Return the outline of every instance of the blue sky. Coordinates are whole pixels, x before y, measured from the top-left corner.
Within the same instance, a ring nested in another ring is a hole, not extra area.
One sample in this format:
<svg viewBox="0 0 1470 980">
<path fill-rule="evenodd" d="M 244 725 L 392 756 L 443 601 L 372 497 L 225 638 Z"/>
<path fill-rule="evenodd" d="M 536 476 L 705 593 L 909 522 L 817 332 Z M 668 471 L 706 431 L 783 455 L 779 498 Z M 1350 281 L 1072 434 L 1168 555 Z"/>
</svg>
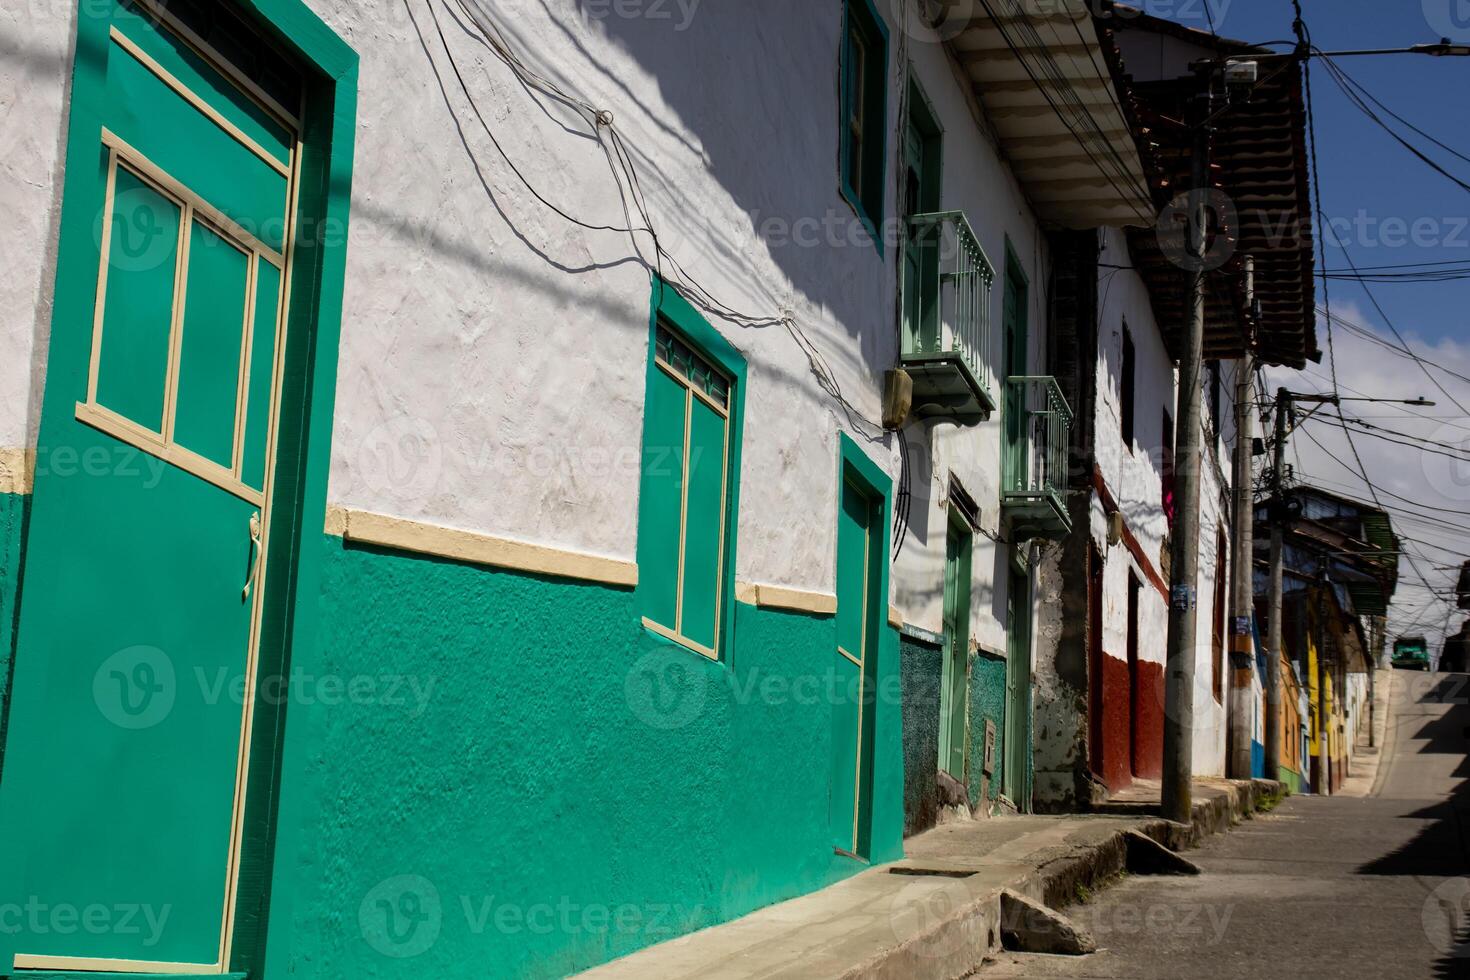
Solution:
<svg viewBox="0 0 1470 980">
<path fill-rule="evenodd" d="M 1343 396 L 1433 399 L 1433 409 L 1344 403 L 1342 413 L 1379 429 L 1355 428 L 1351 445 L 1340 424 L 1320 416 L 1293 433 L 1288 456 L 1299 478 L 1371 502 L 1375 488 L 1404 540 L 1400 585 L 1390 617 L 1390 634 L 1421 632 L 1430 635 L 1437 655 L 1439 636 L 1458 627 L 1466 615 L 1445 600 L 1452 594 L 1459 562 L 1470 553 L 1470 279 L 1437 283 L 1371 285 L 1372 294 L 1429 368 L 1384 348 L 1396 342 L 1361 284 L 1329 282 L 1333 314 L 1366 328 L 1366 335 L 1339 328 L 1335 332 L 1335 366 L 1329 359 L 1300 371 L 1268 371 L 1268 386 L 1310 392 L 1331 390 L 1333 370 Z M 1324 210 L 1359 268 L 1419 262 L 1470 261 L 1470 194 L 1416 159 L 1348 101 L 1321 64 L 1311 71 Z M 1389 108 L 1448 145 L 1470 157 L 1470 59 L 1392 55 L 1343 58 L 1340 66 Z M 1304 15 L 1314 43 L 1323 50 L 1409 46 L 1441 39 L 1470 42 L 1470 0 L 1303 0 Z M 1209 0 L 1221 35 L 1256 43 L 1292 38 L 1292 0 Z M 1139 0 L 1148 13 L 1209 30 L 1201 0 Z M 1437 149 L 1431 155 L 1451 172 L 1470 183 L 1470 163 Z M 1319 238 L 1330 268 L 1347 267 L 1341 248 Z M 1356 451 L 1375 486 L 1371 490 L 1361 479 Z M 1327 348 L 1326 325 L 1319 316 L 1319 340 Z M 1428 142 L 1405 132 L 1417 146 Z"/>
<path fill-rule="evenodd" d="M 1343 229 L 1345 240 L 1358 267 L 1415 262 L 1470 261 L 1470 193 L 1426 167 L 1351 104 L 1320 65 L 1312 73 L 1324 211 Z M 1341 58 L 1339 65 L 1390 109 L 1470 157 L 1470 58 L 1435 58 L 1410 54 Z M 1470 42 L 1470 0 L 1303 0 L 1303 12 L 1314 43 L 1324 50 L 1409 46 L 1446 37 Z M 1445 337 L 1470 341 L 1470 280 L 1428 284 L 1371 286 L 1396 326 L 1432 342 Z M 1208 29 L 1202 5 L 1209 2 L 1220 34 L 1253 43 L 1293 37 L 1291 0 L 1141 0 L 1145 10 L 1191 26 Z M 1372 308 L 1356 283 L 1330 282 L 1332 297 Z M 1470 164 L 1437 149 L 1433 155 L 1450 171 L 1470 183 Z M 1348 264 L 1328 240 L 1327 264 L 1340 269 Z M 1415 144 L 1427 142 L 1409 132 Z"/>
</svg>

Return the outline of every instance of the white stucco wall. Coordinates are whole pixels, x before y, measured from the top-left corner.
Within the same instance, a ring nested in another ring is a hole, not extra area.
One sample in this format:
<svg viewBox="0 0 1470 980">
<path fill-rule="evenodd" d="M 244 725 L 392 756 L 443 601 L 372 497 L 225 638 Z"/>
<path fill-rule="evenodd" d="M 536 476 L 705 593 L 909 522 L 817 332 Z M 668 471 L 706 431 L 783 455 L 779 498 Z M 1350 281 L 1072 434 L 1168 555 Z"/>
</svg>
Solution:
<svg viewBox="0 0 1470 980">
<path fill-rule="evenodd" d="M 58 0 L 39 0 L 33 3 L 7 4 L 0 12 L 0 147 L 0 205 L 7 216 L 7 241 L 4 261 L 0 263 L 0 409 L 0 450 L 35 447 L 54 282 L 56 241 L 59 225 L 62 164 L 65 147 L 65 104 L 69 90 L 76 17 L 75 4 Z"/>
<path fill-rule="evenodd" d="M 1123 233 L 1105 230 L 1100 258 L 1098 392 L 1095 423 L 1095 454 L 1104 479 L 1154 572 L 1167 584 L 1165 551 L 1168 529 L 1162 506 L 1162 451 L 1165 412 L 1177 424 L 1177 374 L 1152 311 L 1146 287 L 1132 265 Z M 1213 642 L 1219 532 L 1225 532 L 1226 620 L 1228 651 L 1230 459 L 1233 451 L 1235 364 L 1222 363 L 1219 432 L 1210 421 L 1207 393 L 1202 410 L 1205 452 L 1202 471 L 1194 711 L 1193 763 L 1196 776 L 1225 774 L 1227 676 L 1222 676 L 1222 700 L 1215 699 L 1213 676 L 1216 669 Z M 1141 662 L 1165 663 L 1168 628 L 1168 602 L 1126 546 L 1106 547 L 1106 523 L 1101 503 L 1094 498 L 1092 534 L 1104 557 L 1104 654 L 1126 661 L 1128 580 L 1130 568 L 1141 580 L 1138 651 Z M 1122 439 L 1121 368 L 1124 323 L 1135 347 L 1135 447 L 1130 451 Z M 1221 671 L 1228 671 L 1228 652 L 1221 659 Z"/>
<path fill-rule="evenodd" d="M 1129 570 L 1144 584 L 1140 594 L 1138 655 L 1141 661 L 1164 664 L 1167 638 L 1167 601 L 1151 582 L 1155 577 L 1168 581 L 1162 556 L 1168 527 L 1162 508 L 1163 419 L 1166 411 L 1171 419 L 1176 414 L 1175 391 L 1177 373 L 1153 314 L 1148 292 L 1140 275 L 1130 269 L 1132 263 L 1123 231 L 1103 231 L 1099 281 L 1097 388 L 1094 425 L 1094 453 L 1103 478 L 1148 563 L 1145 568 L 1124 545 L 1107 547 L 1105 519 L 1101 503 L 1095 500 L 1093 510 L 1094 536 L 1105 559 L 1103 653 L 1121 660 L 1127 659 L 1127 606 Z M 1122 358 L 1125 324 L 1135 350 L 1135 443 L 1129 448 L 1122 437 Z"/>
<path fill-rule="evenodd" d="M 1000 539 L 1001 414 L 998 410 L 990 421 L 965 429 L 950 424 L 910 425 L 907 432 L 913 465 L 909 532 L 893 570 L 894 601 L 910 624 L 941 633 L 949 480 L 952 473 L 979 506 L 981 532 L 973 538 L 970 638 L 995 653 L 1007 650 L 1005 612 L 1010 586 L 1010 544 Z M 999 403 L 1001 398 L 1002 314 L 1008 242 L 1029 284 L 1027 303 L 1029 359 L 1035 373 L 1044 373 L 1049 258 L 1043 233 L 1021 187 L 990 134 L 990 130 L 955 62 L 943 47 L 919 36 L 908 45 L 913 70 L 943 129 L 941 209 L 964 211 L 997 276 L 990 300 L 991 334 L 990 388 Z"/>
<path fill-rule="evenodd" d="M 1221 362 L 1220 421 L 1218 431 L 1209 419 L 1207 375 L 1202 416 L 1205 453 L 1202 465 L 1201 507 L 1197 634 L 1195 677 L 1194 773 L 1204 776 L 1224 776 L 1226 768 L 1227 719 L 1229 698 L 1229 658 L 1231 602 L 1230 585 L 1230 523 L 1233 506 L 1232 459 L 1234 448 L 1234 411 L 1237 362 Z M 1219 664 L 1221 698 L 1216 701 L 1213 684 L 1214 660 L 1214 631 L 1217 616 L 1223 616 L 1222 652 Z M 1215 608 L 1217 573 L 1221 543 L 1224 547 L 1223 609 Z"/>
<path fill-rule="evenodd" d="M 316 0 L 312 5 L 361 55 L 360 119 L 330 492 L 333 503 L 601 555 L 634 558 L 650 297 L 649 274 L 627 233 L 579 229 L 535 199 L 492 144 L 461 90 L 424 1 L 408 0 L 416 23 L 399 6 Z M 676 4 L 658 5 L 671 19 L 620 16 L 606 5 L 495 0 L 484 8 L 530 68 L 612 116 L 635 161 L 650 216 L 664 246 L 690 276 L 726 305 L 764 319 L 788 314 L 822 354 L 857 413 L 879 419 L 881 372 L 896 361 L 894 256 L 847 238 L 857 219 L 837 191 L 839 4 L 704 4 L 686 20 Z M 802 349 L 781 325 L 756 328 L 714 323 L 749 360 L 736 574 L 742 579 L 830 593 L 833 589 L 838 433 L 850 425 L 836 402 L 819 390 Z M 485 120 L 506 154 L 548 200 L 588 224 L 622 226 L 626 220 L 607 157 L 575 112 L 527 94 L 510 71 L 436 8 L 451 50 Z M 867 447 L 879 464 L 892 470 L 891 436 Z M 652 261 L 652 240 L 640 234 L 637 247 Z"/>
</svg>

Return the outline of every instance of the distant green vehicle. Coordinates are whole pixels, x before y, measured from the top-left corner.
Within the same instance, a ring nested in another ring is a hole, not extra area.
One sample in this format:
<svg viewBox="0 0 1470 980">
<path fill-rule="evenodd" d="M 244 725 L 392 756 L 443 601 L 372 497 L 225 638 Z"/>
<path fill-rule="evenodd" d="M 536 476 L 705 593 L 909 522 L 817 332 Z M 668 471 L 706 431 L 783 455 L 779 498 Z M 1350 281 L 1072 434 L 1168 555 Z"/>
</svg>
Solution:
<svg viewBox="0 0 1470 980">
<path fill-rule="evenodd" d="M 1430 670 L 1430 664 L 1427 640 L 1422 636 L 1405 636 L 1396 640 L 1391 662 L 1395 669 L 1405 669 Z"/>
</svg>

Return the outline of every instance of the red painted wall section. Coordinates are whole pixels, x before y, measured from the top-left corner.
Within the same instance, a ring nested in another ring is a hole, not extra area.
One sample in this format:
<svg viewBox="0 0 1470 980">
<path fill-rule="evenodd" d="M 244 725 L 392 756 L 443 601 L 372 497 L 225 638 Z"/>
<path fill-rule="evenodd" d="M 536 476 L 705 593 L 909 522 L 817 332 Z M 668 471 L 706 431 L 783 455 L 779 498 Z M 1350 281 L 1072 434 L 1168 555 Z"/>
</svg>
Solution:
<svg viewBox="0 0 1470 980">
<path fill-rule="evenodd" d="M 1103 743 L 1100 777 L 1110 792 L 1116 792 L 1129 786 L 1132 780 L 1132 730 L 1130 681 L 1127 662 L 1105 653 L 1101 656 L 1102 678 L 1102 717 L 1100 726 Z"/>
<path fill-rule="evenodd" d="M 1133 764 L 1135 777 L 1158 779 L 1162 773 L 1162 746 L 1164 711 L 1164 673 L 1162 664 L 1141 660 L 1138 664 L 1137 695 L 1138 716 L 1135 721 Z"/>
<path fill-rule="evenodd" d="M 1134 778 L 1158 779 L 1162 772 L 1162 747 L 1164 708 L 1163 665 L 1143 660 L 1138 664 L 1137 693 L 1131 690 L 1132 683 L 1126 661 L 1104 653 L 1102 661 L 1103 708 L 1101 724 L 1103 743 L 1101 779 L 1111 793 L 1129 787 Z"/>
</svg>

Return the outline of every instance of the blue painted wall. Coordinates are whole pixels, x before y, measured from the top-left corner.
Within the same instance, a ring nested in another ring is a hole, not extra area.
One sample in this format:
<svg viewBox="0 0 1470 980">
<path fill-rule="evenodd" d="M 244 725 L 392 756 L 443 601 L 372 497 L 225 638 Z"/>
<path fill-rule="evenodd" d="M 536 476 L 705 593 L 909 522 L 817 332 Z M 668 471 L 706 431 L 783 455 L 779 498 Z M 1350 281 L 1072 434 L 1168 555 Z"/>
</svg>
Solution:
<svg viewBox="0 0 1470 980">
<path fill-rule="evenodd" d="M 304 761 L 301 776 L 285 787 L 277 866 L 296 869 L 272 905 L 271 946 L 285 949 L 297 977 L 560 976 L 827 885 L 865 867 L 834 854 L 828 831 L 829 698 L 822 681 L 834 652 L 833 620 L 737 605 L 728 667 L 671 646 L 642 630 L 631 592 L 357 548 L 328 536 L 322 583 L 322 649 L 297 653 L 292 670 L 341 678 L 399 676 L 402 702 L 291 705 L 287 752 Z M 886 631 L 880 655 L 875 737 L 873 860 L 901 857 L 903 777 L 896 632 Z"/>
</svg>

